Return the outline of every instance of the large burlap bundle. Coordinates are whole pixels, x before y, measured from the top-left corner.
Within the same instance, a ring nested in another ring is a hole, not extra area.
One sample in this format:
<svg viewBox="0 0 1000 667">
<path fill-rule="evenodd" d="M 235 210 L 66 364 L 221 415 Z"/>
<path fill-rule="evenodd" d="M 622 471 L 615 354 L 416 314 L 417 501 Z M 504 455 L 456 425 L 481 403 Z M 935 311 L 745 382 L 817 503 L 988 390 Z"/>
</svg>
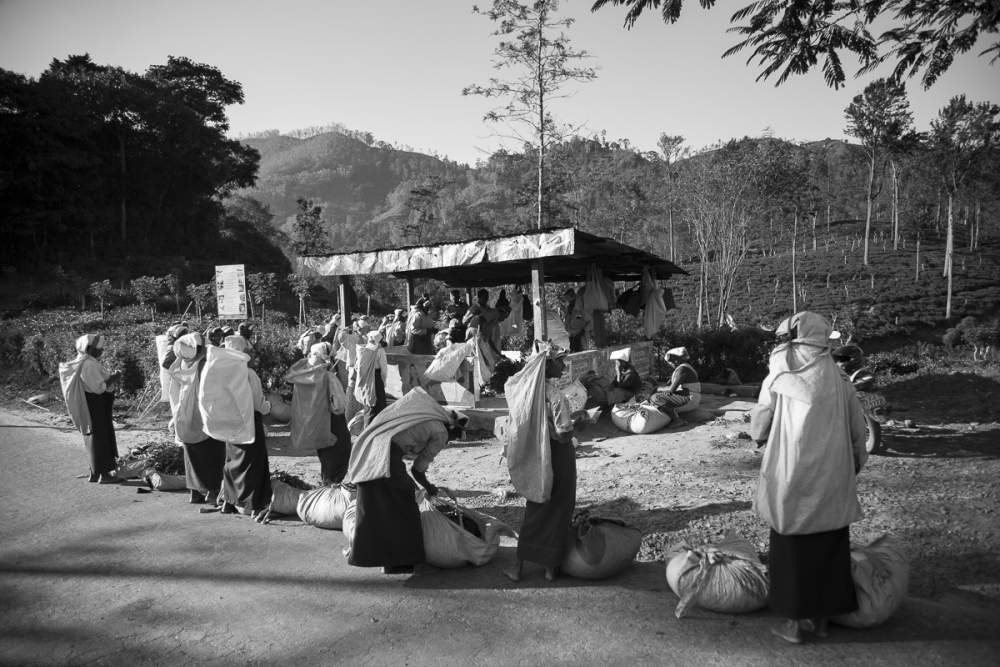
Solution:
<svg viewBox="0 0 1000 667">
<path fill-rule="evenodd" d="M 271 480 L 272 494 L 272 498 L 270 508 L 273 512 L 285 515 L 296 515 L 299 498 L 308 491 L 295 488 L 290 485 L 279 480 Z"/>
<path fill-rule="evenodd" d="M 611 410 L 612 422 L 619 428 L 624 431 L 636 434 L 648 434 L 661 429 L 670 423 L 671 418 L 652 405 L 629 402 L 614 405 Z"/>
<path fill-rule="evenodd" d="M 488 563 L 494 556 L 498 547 L 500 534 L 509 528 L 497 519 L 474 511 L 468 508 L 457 506 L 457 510 L 467 519 L 475 523 L 482 538 L 475 535 L 451 520 L 435 507 L 423 490 L 419 489 L 415 494 L 420 512 L 426 562 L 431 565 L 442 568 L 455 568 L 470 564 L 478 566 Z"/>
<path fill-rule="evenodd" d="M 852 550 L 852 576 L 854 580 L 859 609 L 853 612 L 833 617 L 835 623 L 856 628 L 869 628 L 883 623 L 899 608 L 906 596 L 908 587 L 909 564 L 900 544 L 893 537 L 883 536 L 865 547 Z"/>
<path fill-rule="evenodd" d="M 302 521 L 308 524 L 322 529 L 341 530 L 346 511 L 355 494 L 340 486 L 327 486 L 305 492 L 300 496 L 296 507 L 296 511 Z"/>
<path fill-rule="evenodd" d="M 641 541 L 641 531 L 616 520 L 594 517 L 581 513 L 573 521 L 574 537 L 570 544 L 561 566 L 562 571 L 573 577 L 588 579 L 602 579 L 613 576 L 631 565 L 640 547 Z"/>
<path fill-rule="evenodd" d="M 766 604 L 768 592 L 768 578 L 766 568 L 760 561 L 753 546 L 746 539 L 730 533 L 723 541 L 692 548 L 682 545 L 679 550 L 667 555 L 666 578 L 672 590 L 681 599 L 675 610 L 676 618 L 682 618 L 693 606 L 722 613 L 744 613 L 760 609 Z"/>
</svg>

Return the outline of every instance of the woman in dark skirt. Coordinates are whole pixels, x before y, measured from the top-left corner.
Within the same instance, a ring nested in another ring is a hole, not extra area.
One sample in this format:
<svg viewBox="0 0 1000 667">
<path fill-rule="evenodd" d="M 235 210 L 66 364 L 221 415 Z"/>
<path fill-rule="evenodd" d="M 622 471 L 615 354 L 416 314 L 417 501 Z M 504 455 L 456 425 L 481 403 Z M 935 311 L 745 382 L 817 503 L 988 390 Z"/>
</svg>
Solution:
<svg viewBox="0 0 1000 667">
<path fill-rule="evenodd" d="M 518 537 L 517 558 L 514 570 L 504 573 L 513 581 L 520 581 L 524 560 L 543 565 L 546 580 L 553 581 L 568 547 L 573 513 L 575 506 L 576 478 L 575 450 L 572 443 L 573 425 L 567 400 L 562 391 L 548 380 L 561 377 L 565 369 L 565 351 L 553 346 L 548 350 L 545 365 L 547 415 L 551 456 L 552 484 L 548 500 L 544 502 L 526 501 L 521 530 Z"/>
<path fill-rule="evenodd" d="M 828 345 L 830 326 L 822 316 L 804 311 L 780 323 L 776 331 L 781 342 L 770 355 L 769 372 L 763 383 L 757 405 L 751 413 L 751 437 L 766 444 L 754 506 L 759 516 L 770 526 L 769 605 L 785 620 L 771 630 L 775 636 L 792 643 L 802 643 L 806 631 L 825 638 L 829 617 L 856 610 L 857 602 L 851 568 L 849 525 L 863 516 L 857 496 L 855 477 L 865 460 L 863 412 L 853 388 L 833 362 Z"/>
<path fill-rule="evenodd" d="M 253 369 L 247 368 L 248 380 L 254 408 L 254 442 L 247 444 L 225 443 L 226 455 L 223 478 L 223 513 L 232 513 L 239 509 L 245 514 L 253 517 L 265 513 L 271 500 L 272 491 L 263 416 L 270 412 L 270 403 L 265 399 L 260 378 Z M 246 354 L 250 346 L 242 336 L 235 335 L 226 338 L 223 346 Z"/>
<path fill-rule="evenodd" d="M 123 481 L 114 474 L 117 463 L 117 443 L 112 418 L 115 385 L 119 376 L 108 372 L 98 361 L 103 353 L 104 346 L 103 337 L 98 334 L 86 334 L 77 339 L 75 345 L 78 355 L 72 361 L 59 364 L 59 373 L 67 408 L 74 423 L 84 436 L 84 442 L 90 463 L 89 481 L 104 484 L 117 484 Z"/>
</svg>

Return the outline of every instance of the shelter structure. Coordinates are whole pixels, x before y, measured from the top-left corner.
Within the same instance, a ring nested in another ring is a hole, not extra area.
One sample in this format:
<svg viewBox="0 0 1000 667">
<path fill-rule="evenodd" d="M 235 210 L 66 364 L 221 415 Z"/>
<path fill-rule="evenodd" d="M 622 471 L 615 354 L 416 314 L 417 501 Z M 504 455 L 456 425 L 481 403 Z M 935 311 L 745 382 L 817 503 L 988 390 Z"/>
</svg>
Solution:
<svg viewBox="0 0 1000 667">
<path fill-rule="evenodd" d="M 546 340 L 549 334 L 544 295 L 545 283 L 583 283 L 595 266 L 611 281 L 639 281 L 647 270 L 654 279 L 663 280 L 687 272 L 669 261 L 643 250 L 572 228 L 555 228 L 522 233 L 421 246 L 381 249 L 303 258 L 304 269 L 320 275 L 339 277 L 342 326 L 348 326 L 350 319 L 347 278 L 354 275 L 387 274 L 406 281 L 409 305 L 415 301 L 415 281 L 435 278 L 451 288 L 464 288 L 471 303 L 471 289 L 506 285 L 531 285 L 530 298 L 533 305 L 533 331 L 536 339 Z M 470 377 L 463 382 L 444 383 L 430 387 L 421 380 L 423 372 L 434 356 L 412 354 L 390 348 L 387 352 L 390 367 L 385 389 L 392 395 L 401 395 L 413 386 L 423 386 L 444 402 L 465 406 L 480 406 L 479 383 Z M 607 371 L 609 354 L 601 316 L 592 316 L 594 340 L 598 348 L 569 355 L 565 380 L 571 382 L 589 370 Z M 633 362 L 648 373 L 651 365 L 651 343 L 645 342 L 633 346 Z"/>
</svg>

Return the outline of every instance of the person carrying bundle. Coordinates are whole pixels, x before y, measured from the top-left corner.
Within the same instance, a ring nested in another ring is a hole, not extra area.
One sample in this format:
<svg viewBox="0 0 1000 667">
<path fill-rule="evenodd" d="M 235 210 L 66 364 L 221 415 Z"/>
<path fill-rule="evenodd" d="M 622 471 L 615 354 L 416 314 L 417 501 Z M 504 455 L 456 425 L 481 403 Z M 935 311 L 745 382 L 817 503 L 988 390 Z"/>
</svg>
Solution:
<svg viewBox="0 0 1000 667">
<path fill-rule="evenodd" d="M 679 413 L 691 412 L 700 406 L 701 400 L 701 384 L 697 373 L 690 363 L 690 358 L 686 347 L 678 347 L 668 350 L 663 358 L 672 369 L 670 384 L 661 388 L 650 397 L 650 402 L 661 411 L 671 416 L 671 426 L 683 426 L 688 423 L 679 417 Z"/>
<path fill-rule="evenodd" d="M 171 380 L 177 388 L 177 397 L 171 403 L 176 442 L 182 446 L 184 461 L 186 484 L 190 492 L 190 503 L 197 504 L 223 502 L 220 493 L 226 456 L 226 446 L 224 442 L 210 437 L 205 432 L 199 407 L 200 381 L 206 358 L 206 349 L 201 333 L 188 333 L 177 339 L 173 346 L 173 353 L 179 361 L 170 368 Z"/>
<path fill-rule="evenodd" d="M 367 335 L 367 343 L 358 348 L 355 375 L 354 397 L 360 405 L 364 416 L 364 425 L 368 426 L 372 419 L 386 407 L 385 381 L 388 370 L 387 354 L 381 344 L 382 334 L 377 331 L 369 331 Z"/>
<path fill-rule="evenodd" d="M 509 404 L 512 423 L 512 439 L 506 443 L 505 452 L 511 479 L 519 494 L 526 498 L 523 522 L 518 541 L 516 566 L 505 575 L 514 582 L 520 581 L 524 561 L 542 564 L 546 580 L 553 581 L 569 545 L 570 529 L 576 496 L 576 462 L 572 436 L 574 427 L 567 398 L 552 380 L 561 377 L 565 369 L 565 350 L 553 345 L 531 357 L 523 369 L 507 380 L 504 388 Z"/>
<path fill-rule="evenodd" d="M 122 480 L 115 474 L 117 455 L 117 443 L 112 417 L 115 388 L 120 374 L 108 372 L 99 361 L 104 349 L 104 340 L 101 334 L 86 334 L 76 339 L 75 348 L 78 353 L 75 360 L 59 363 L 59 376 L 67 408 L 74 424 L 84 437 L 84 442 L 90 461 L 89 481 L 104 484 L 119 484 Z"/>
<path fill-rule="evenodd" d="M 420 516 L 415 496 L 415 480 L 433 497 L 439 489 L 427 479 L 426 472 L 437 454 L 447 447 L 449 440 L 459 439 L 467 420 L 463 414 L 444 409 L 422 388 L 416 387 L 376 416 L 358 438 L 353 448 L 346 481 L 357 486 L 356 528 L 348 563 L 361 567 L 382 567 L 385 574 L 408 573 L 425 560 L 424 544 Z M 406 472 L 404 459 L 414 459 L 411 469 L 412 479 Z"/>
<path fill-rule="evenodd" d="M 315 450 L 320 463 L 320 477 L 324 485 L 339 483 L 343 478 L 351 447 L 349 436 L 344 433 L 333 434 L 340 422 L 331 418 L 331 413 L 343 416 L 347 403 L 347 398 L 340 381 L 330 369 L 330 344 L 318 343 L 313 345 L 307 358 L 296 362 L 286 374 L 285 380 L 293 385 L 291 412 L 291 443 L 294 450 Z M 347 431 L 345 422 L 343 431 Z"/>
<path fill-rule="evenodd" d="M 804 630 L 826 637 L 828 617 L 857 610 L 858 606 L 852 572 L 849 525 L 862 517 L 855 477 L 866 460 L 864 415 L 856 393 L 833 362 L 828 345 L 830 326 L 822 316 L 805 310 L 782 322 L 776 330 L 780 343 L 770 355 L 768 375 L 763 382 L 757 405 L 751 412 L 751 438 L 767 442 L 754 504 L 755 512 L 770 526 L 769 605 L 787 620 L 771 630 L 779 639 L 800 644 Z"/>
</svg>

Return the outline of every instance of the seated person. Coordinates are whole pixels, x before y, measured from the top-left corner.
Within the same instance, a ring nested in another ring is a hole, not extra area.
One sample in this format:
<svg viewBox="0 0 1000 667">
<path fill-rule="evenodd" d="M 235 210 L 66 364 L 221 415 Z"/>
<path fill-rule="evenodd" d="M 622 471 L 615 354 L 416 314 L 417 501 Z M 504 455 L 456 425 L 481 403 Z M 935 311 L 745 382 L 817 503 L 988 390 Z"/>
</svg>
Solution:
<svg viewBox="0 0 1000 667">
<path fill-rule="evenodd" d="M 607 394 L 607 402 L 609 406 L 630 400 L 642 386 L 642 381 L 637 371 L 630 363 L 630 347 L 610 353 L 610 357 L 614 365 L 614 373 L 611 384 L 611 388 Z"/>
<path fill-rule="evenodd" d="M 701 386 L 697 373 L 691 365 L 687 349 L 683 347 L 669 349 L 663 358 L 673 370 L 669 385 L 659 387 L 657 392 L 650 397 L 650 402 L 663 412 L 671 416 L 671 425 L 684 426 L 687 422 L 679 417 L 679 413 L 691 412 L 700 405 L 701 393 Z"/>
</svg>

